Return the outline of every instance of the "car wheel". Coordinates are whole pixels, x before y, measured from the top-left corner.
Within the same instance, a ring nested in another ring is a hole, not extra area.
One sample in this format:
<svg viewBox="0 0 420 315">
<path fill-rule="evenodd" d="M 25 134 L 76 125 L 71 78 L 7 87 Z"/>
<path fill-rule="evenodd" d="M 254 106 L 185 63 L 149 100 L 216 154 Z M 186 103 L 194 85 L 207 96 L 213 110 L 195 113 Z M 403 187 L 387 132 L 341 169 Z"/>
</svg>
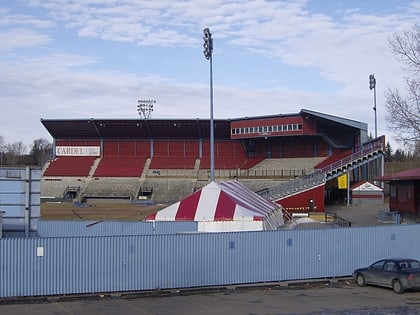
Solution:
<svg viewBox="0 0 420 315">
<path fill-rule="evenodd" d="M 394 280 L 392 283 L 392 287 L 395 293 L 400 294 L 404 292 L 404 289 L 400 281 L 398 280 Z"/>
<path fill-rule="evenodd" d="M 366 282 L 364 276 L 361 274 L 357 274 L 356 281 L 358 286 L 362 287 L 366 286 Z"/>
</svg>

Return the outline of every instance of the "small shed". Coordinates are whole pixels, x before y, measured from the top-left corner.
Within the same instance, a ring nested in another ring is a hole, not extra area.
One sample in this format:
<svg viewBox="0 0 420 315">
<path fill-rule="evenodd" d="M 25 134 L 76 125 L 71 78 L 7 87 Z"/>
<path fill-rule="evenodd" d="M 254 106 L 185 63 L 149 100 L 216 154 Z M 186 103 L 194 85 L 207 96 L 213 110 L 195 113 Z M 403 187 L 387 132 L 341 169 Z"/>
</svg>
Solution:
<svg viewBox="0 0 420 315">
<path fill-rule="evenodd" d="M 367 181 L 362 181 L 364 182 L 359 182 L 351 186 L 352 202 L 352 206 L 361 205 L 370 205 L 374 204 L 376 205 L 384 203 L 383 192 L 382 188 L 372 183 Z"/>
<path fill-rule="evenodd" d="M 415 168 L 404 171 L 390 174 L 375 179 L 380 181 L 389 182 L 390 190 L 389 203 L 390 211 L 400 211 L 407 214 L 411 214 L 415 216 L 420 220 L 420 168 Z"/>
</svg>

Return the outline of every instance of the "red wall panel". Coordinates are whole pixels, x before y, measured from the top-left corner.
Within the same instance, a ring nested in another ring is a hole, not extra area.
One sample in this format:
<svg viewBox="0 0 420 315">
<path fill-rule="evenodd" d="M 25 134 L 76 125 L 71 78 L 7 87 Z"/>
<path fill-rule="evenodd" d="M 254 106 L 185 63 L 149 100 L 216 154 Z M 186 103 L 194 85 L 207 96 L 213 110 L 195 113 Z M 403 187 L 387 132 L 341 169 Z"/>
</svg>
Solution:
<svg viewBox="0 0 420 315">
<path fill-rule="evenodd" d="M 308 212 L 309 205 L 309 201 L 311 198 L 314 202 L 314 212 L 321 212 L 325 211 L 324 192 L 324 185 L 305 191 L 276 201 L 276 202 L 284 207 L 287 211 L 292 212 Z"/>
</svg>

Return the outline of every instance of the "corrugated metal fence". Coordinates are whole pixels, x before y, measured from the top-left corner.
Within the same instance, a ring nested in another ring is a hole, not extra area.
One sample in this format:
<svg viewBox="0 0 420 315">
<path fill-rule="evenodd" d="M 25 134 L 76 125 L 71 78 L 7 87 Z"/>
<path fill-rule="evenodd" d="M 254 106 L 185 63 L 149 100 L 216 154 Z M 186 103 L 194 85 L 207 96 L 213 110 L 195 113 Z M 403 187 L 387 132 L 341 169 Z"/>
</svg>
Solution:
<svg viewBox="0 0 420 315">
<path fill-rule="evenodd" d="M 163 289 L 278 281 L 296 279 L 349 276 L 356 267 L 364 266 L 377 259 L 392 256 L 406 256 L 420 259 L 420 243 L 412 241 L 420 234 L 420 225 L 392 225 L 362 228 L 327 229 L 223 233 L 189 233 L 121 236 L 59 237 L 9 239 L 5 238 L 0 240 L 0 297 L 49 295 L 64 294 Z"/>
<path fill-rule="evenodd" d="M 38 222 L 38 236 L 43 237 L 50 237 L 63 236 L 67 237 L 80 236 L 114 236 L 137 235 L 173 234 L 181 232 L 192 232 L 198 230 L 198 222 L 193 221 L 161 222 L 147 222 L 141 221 L 137 222 L 133 221 L 86 221 L 82 220 L 72 221 L 64 221 L 42 220 Z"/>
</svg>

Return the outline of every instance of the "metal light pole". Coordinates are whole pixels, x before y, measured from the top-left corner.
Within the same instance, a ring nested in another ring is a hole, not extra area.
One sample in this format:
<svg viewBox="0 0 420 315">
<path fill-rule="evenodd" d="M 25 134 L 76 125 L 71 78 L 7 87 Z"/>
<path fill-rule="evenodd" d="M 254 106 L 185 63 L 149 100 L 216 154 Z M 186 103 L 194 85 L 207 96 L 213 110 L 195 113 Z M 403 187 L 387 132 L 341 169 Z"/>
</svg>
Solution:
<svg viewBox="0 0 420 315">
<path fill-rule="evenodd" d="M 369 86 L 372 91 L 373 88 L 374 94 L 374 108 L 373 106 L 375 121 L 375 138 L 377 138 L 377 120 L 376 103 L 376 80 L 373 73 L 369 77 Z"/>
<path fill-rule="evenodd" d="M 140 117 L 140 118 L 149 119 L 151 118 L 151 114 L 153 110 L 154 105 L 156 102 L 156 100 L 138 100 L 137 110 Z"/>
<path fill-rule="evenodd" d="M 213 181 L 215 180 L 215 173 L 214 168 L 215 168 L 214 145 L 214 130 L 213 107 L 213 83 L 212 66 L 212 62 L 213 42 L 211 34 L 209 28 L 205 28 L 203 31 L 204 35 L 203 39 L 205 40 L 203 45 L 204 49 L 204 55 L 206 59 L 210 61 L 210 180 Z"/>
</svg>

